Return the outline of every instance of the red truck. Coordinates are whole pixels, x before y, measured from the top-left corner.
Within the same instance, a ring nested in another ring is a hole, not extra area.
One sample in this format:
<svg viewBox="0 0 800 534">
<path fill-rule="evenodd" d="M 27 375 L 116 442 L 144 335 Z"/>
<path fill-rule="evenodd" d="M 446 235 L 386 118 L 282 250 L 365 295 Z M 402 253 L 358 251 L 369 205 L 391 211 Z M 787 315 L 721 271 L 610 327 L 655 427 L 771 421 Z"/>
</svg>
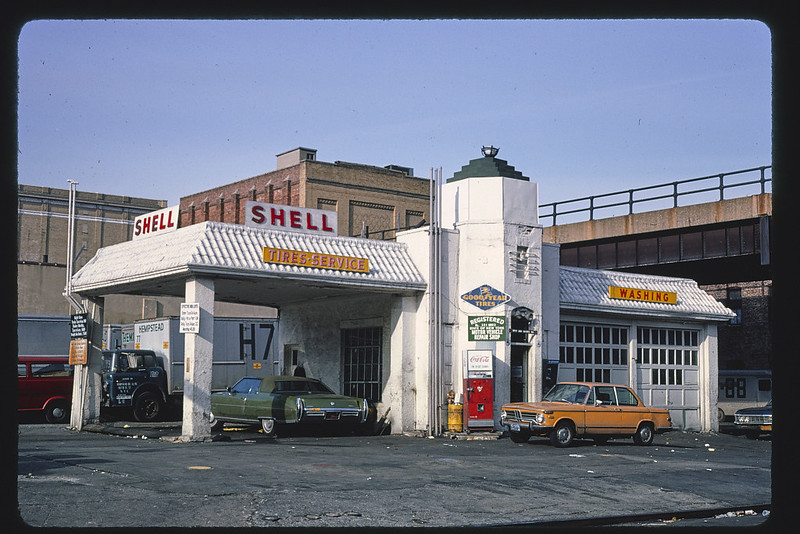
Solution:
<svg viewBox="0 0 800 534">
<path fill-rule="evenodd" d="M 73 381 L 73 369 L 67 357 L 44 357 L 29 356 L 18 358 L 18 412 L 43 412 L 45 419 L 50 423 L 68 423 L 71 404 Z"/>
</svg>

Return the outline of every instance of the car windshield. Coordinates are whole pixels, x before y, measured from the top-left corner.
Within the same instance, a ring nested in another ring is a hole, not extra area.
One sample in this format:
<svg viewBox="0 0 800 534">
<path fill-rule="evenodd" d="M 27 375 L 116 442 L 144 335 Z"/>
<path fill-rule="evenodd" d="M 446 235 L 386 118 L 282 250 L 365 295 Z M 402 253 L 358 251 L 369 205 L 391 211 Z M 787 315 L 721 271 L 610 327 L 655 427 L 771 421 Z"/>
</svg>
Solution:
<svg viewBox="0 0 800 534">
<path fill-rule="evenodd" d="M 243 394 L 258 393 L 261 382 L 261 378 L 245 377 L 238 381 L 235 385 L 231 387 L 231 391 L 239 394 Z"/>
<path fill-rule="evenodd" d="M 584 402 L 589 391 L 589 387 L 585 385 L 575 384 L 557 384 L 543 397 L 543 401 L 556 402 L 581 403 Z"/>
<path fill-rule="evenodd" d="M 103 353 L 102 371 L 107 372 L 124 372 L 128 370 L 134 370 L 143 367 L 155 367 L 157 364 L 154 355 L 146 353 L 138 353 L 121 351 L 117 353 L 116 364 L 116 368 L 114 368 L 114 352 Z"/>
</svg>

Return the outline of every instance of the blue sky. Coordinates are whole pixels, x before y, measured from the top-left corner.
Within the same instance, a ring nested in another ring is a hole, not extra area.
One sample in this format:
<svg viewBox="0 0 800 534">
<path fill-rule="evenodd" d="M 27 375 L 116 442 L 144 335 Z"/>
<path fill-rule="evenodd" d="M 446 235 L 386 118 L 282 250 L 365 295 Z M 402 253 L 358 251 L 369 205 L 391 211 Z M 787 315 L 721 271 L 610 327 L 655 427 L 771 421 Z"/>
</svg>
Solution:
<svg viewBox="0 0 800 534">
<path fill-rule="evenodd" d="M 79 181 L 79 190 L 167 200 L 173 206 L 183 196 L 276 169 L 276 154 L 301 146 L 318 149 L 317 160 L 413 167 L 416 176 L 429 178 L 431 168 L 441 168 L 446 179 L 480 154 L 481 145 L 496 145 L 503 159 L 537 183 L 542 203 L 772 164 L 771 37 L 769 27 L 755 20 L 334 20 L 189 21 L 165 20 L 40 20 L 23 25 L 19 36 L 18 183 L 68 188 L 67 179 Z"/>
</svg>

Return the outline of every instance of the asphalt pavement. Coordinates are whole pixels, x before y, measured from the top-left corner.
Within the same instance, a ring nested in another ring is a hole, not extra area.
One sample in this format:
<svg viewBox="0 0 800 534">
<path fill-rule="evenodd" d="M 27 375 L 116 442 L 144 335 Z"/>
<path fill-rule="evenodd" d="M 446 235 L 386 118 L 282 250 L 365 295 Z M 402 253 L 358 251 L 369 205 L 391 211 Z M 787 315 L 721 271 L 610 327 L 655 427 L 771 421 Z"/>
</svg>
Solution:
<svg viewBox="0 0 800 534">
<path fill-rule="evenodd" d="M 658 436 L 650 447 L 636 447 L 630 439 L 612 440 L 600 446 L 585 440 L 565 449 L 553 448 L 545 438 L 533 438 L 526 444 L 514 444 L 509 438 L 467 439 L 467 435 L 427 438 L 397 435 L 379 436 L 288 434 L 269 439 L 254 428 L 225 429 L 208 442 L 181 442 L 179 423 L 144 424 L 114 421 L 76 432 L 61 425 L 21 424 L 18 428 L 17 494 L 19 522 L 36 527 L 337 527 L 348 530 L 357 527 L 496 527 L 504 529 L 537 526 L 769 526 L 779 519 L 772 509 L 772 441 L 768 436 L 756 440 L 725 433 L 673 432 Z"/>
</svg>

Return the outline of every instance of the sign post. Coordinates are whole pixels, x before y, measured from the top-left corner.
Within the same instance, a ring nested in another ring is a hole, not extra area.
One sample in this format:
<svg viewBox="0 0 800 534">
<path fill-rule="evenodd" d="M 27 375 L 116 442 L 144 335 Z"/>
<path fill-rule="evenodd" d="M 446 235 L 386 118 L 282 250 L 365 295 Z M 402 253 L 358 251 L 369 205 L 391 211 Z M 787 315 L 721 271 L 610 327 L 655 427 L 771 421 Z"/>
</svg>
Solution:
<svg viewBox="0 0 800 534">
<path fill-rule="evenodd" d="M 82 314 L 72 314 L 70 317 L 70 340 L 69 361 L 70 365 L 86 364 L 88 357 L 88 339 L 89 335 L 88 314 L 83 312 Z"/>
</svg>

